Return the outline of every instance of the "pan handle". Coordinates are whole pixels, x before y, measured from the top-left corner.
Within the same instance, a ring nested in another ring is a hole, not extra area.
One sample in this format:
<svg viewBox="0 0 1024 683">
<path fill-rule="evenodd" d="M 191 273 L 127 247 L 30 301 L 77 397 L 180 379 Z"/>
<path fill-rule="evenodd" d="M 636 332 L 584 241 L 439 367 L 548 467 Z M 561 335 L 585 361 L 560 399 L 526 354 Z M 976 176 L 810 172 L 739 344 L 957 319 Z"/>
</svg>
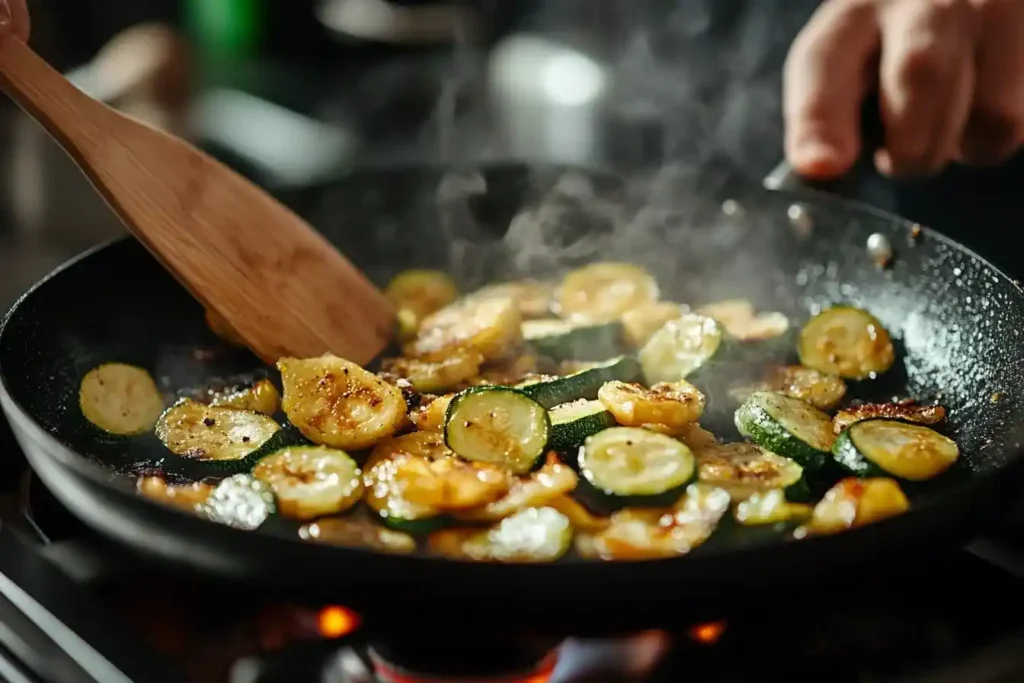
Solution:
<svg viewBox="0 0 1024 683">
<path fill-rule="evenodd" d="M 763 180 L 763 186 L 770 190 L 795 190 L 806 189 L 815 190 L 848 198 L 856 198 L 861 181 L 868 175 L 875 172 L 873 158 L 875 151 L 884 145 L 884 129 L 881 121 L 879 100 L 876 92 L 866 97 L 861 110 L 862 148 L 860 157 L 848 173 L 839 179 L 828 181 L 815 181 L 801 177 L 784 159 Z"/>
</svg>

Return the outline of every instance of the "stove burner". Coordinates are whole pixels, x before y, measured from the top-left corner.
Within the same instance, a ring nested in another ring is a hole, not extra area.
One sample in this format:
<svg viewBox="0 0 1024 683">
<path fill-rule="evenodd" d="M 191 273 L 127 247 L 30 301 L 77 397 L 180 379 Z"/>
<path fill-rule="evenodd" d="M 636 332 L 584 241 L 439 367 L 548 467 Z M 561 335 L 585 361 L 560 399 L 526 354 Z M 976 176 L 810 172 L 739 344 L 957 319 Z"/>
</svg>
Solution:
<svg viewBox="0 0 1024 683">
<path fill-rule="evenodd" d="M 378 679 L 383 683 L 545 683 L 551 680 L 558 660 L 558 643 L 549 639 L 476 640 L 454 635 L 448 641 L 440 642 L 434 638 L 375 641 L 370 644 L 368 653 Z"/>
<path fill-rule="evenodd" d="M 389 664 L 383 660 L 371 649 L 370 655 L 374 665 L 374 670 L 380 683 L 471 683 L 547 683 L 551 682 L 557 659 L 557 654 L 553 653 L 541 661 L 534 669 L 527 673 L 490 676 L 482 678 L 475 676 L 468 677 L 458 676 L 454 677 L 427 673 L 413 673 Z"/>
</svg>

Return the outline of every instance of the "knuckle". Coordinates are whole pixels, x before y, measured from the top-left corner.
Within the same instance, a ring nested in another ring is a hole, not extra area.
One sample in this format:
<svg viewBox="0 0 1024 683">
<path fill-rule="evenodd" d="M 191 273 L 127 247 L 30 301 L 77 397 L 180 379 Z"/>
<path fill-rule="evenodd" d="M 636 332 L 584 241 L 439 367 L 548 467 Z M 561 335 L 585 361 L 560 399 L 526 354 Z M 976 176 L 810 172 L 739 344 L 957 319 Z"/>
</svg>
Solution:
<svg viewBox="0 0 1024 683">
<path fill-rule="evenodd" d="M 972 112 L 965 130 L 961 146 L 967 162 L 985 165 L 1002 161 L 1017 150 L 1024 134 L 1024 111 L 995 104 L 978 104 Z"/>
<path fill-rule="evenodd" d="M 929 156 L 926 149 L 919 146 L 912 148 L 895 144 L 890 144 L 892 145 L 888 148 L 892 159 L 894 167 L 907 170 L 914 169 L 927 170 L 929 163 Z"/>
<path fill-rule="evenodd" d="M 982 136 L 991 143 L 1015 142 L 1024 128 L 1024 111 L 1001 105 L 988 105 L 977 109 L 973 112 L 967 129 Z"/>
<path fill-rule="evenodd" d="M 956 19 L 963 19 L 974 12 L 974 4 L 969 0 L 923 0 L 937 16 L 948 17 Z"/>
<path fill-rule="evenodd" d="M 948 70 L 945 61 L 933 45 L 921 45 L 910 48 L 904 55 L 898 70 L 903 81 L 911 85 L 930 84 L 942 80 Z"/>
</svg>

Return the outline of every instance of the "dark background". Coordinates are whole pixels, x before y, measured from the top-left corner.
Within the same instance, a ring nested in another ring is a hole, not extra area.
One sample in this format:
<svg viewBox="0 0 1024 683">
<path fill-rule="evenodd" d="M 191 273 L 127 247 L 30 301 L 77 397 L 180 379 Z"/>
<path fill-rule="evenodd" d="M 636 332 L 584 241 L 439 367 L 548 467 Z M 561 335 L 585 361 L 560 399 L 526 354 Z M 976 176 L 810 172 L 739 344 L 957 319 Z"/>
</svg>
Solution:
<svg viewBox="0 0 1024 683">
<path fill-rule="evenodd" d="M 790 40 L 818 3 L 814 0 L 482 0 L 472 3 L 485 9 L 491 43 L 517 30 L 534 29 L 584 42 L 592 49 L 609 55 L 613 63 L 639 31 L 645 34 L 659 64 L 659 74 L 645 74 L 671 131 L 663 153 L 668 159 L 705 158 L 712 153 L 697 147 L 710 137 L 716 147 L 712 154 L 753 175 L 766 172 L 782 152 L 777 94 L 779 70 Z M 236 78 L 245 80 L 248 88 L 272 92 L 297 107 L 309 106 L 314 93 L 324 91 L 314 78 L 330 83 L 332 73 L 346 73 L 362 64 L 373 66 L 397 48 L 360 41 L 339 41 L 317 21 L 311 0 L 250 0 L 260 11 L 266 28 L 257 46 L 247 54 L 248 71 L 235 64 Z M 1016 250 L 1016 229 L 1024 220 L 1019 193 L 1024 177 L 1024 165 L 1018 162 L 1005 169 L 983 172 L 954 169 L 936 181 L 875 188 L 869 193 L 874 202 L 964 239 L 1006 268 L 1018 266 L 1008 250 Z M 36 25 L 35 43 L 55 64 L 66 69 L 85 62 L 115 33 L 138 22 L 157 20 L 180 26 L 188 32 L 186 3 L 179 0 L 30 0 Z M 279 84 L 292 78 L 279 72 L 283 64 L 312 82 L 302 92 Z M 678 100 L 672 103 L 672 78 L 679 75 Z M 209 61 L 198 65 L 209 76 L 215 69 Z M 694 108 L 695 99 L 706 105 L 701 112 Z M 405 0 L 404 4 L 428 4 L 423 0 Z"/>
</svg>

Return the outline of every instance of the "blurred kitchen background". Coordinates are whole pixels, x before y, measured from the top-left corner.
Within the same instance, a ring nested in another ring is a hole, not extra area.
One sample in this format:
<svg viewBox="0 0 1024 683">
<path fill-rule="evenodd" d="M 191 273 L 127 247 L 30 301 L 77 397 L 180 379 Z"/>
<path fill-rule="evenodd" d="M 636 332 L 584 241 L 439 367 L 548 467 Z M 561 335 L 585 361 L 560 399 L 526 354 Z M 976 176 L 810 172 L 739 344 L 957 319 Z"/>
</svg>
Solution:
<svg viewBox="0 0 1024 683">
<path fill-rule="evenodd" d="M 517 159 L 632 170 L 675 163 L 707 177 L 764 176 L 781 157 L 780 69 L 790 42 L 817 4 L 817 0 L 414 0 L 30 0 L 34 48 L 88 92 L 123 109 L 191 139 L 282 196 L 366 165 L 410 162 L 463 163 L 492 159 Z M 0 100 L 0 311 L 35 280 L 69 256 L 121 233 L 121 227 L 62 152 L 4 98 Z M 947 178 L 899 193 L 867 188 L 868 200 L 930 224 L 1019 223 L 1023 218 L 1016 191 L 998 193 L 997 182 L 977 173 L 968 180 Z M 1012 197 L 985 201 L 995 218 L 980 215 L 976 204 L 937 204 L 935 196 Z M 990 255 L 1005 252 L 984 243 L 984 234 L 1008 234 L 997 225 L 988 231 L 972 231 L 975 246 Z M 944 192 L 942 183 L 956 181 L 960 190 Z"/>
<path fill-rule="evenodd" d="M 190 138 L 277 193 L 318 183 L 362 165 L 413 161 L 456 162 L 510 158 L 599 166 L 659 166 L 665 159 L 682 160 L 696 168 L 735 169 L 754 175 L 766 173 L 780 157 L 779 71 L 787 46 L 816 3 L 810 0 L 484 0 L 444 3 L 430 0 L 29 0 L 33 22 L 32 46 L 94 96 Z M 74 167 L 34 124 L 3 98 L 0 125 L 0 309 L 5 309 L 24 288 L 65 258 L 121 232 L 121 227 Z"/>
</svg>

